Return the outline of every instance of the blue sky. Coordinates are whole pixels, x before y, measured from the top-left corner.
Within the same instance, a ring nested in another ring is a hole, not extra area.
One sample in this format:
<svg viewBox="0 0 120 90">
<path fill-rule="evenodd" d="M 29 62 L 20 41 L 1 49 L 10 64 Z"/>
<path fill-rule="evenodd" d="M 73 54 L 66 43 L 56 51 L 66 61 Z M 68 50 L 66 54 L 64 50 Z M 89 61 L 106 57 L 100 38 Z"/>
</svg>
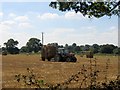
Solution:
<svg viewBox="0 0 120 90">
<path fill-rule="evenodd" d="M 41 32 L 44 32 L 44 44 L 52 43 L 57 42 L 61 45 L 65 45 L 66 43 L 70 45 L 73 43 L 77 43 L 77 45 L 82 45 L 89 44 L 91 45 L 95 43 L 100 44 L 111 44 L 118 45 L 118 17 L 116 16 L 109 17 L 105 16 L 99 19 L 94 18 L 90 19 L 86 17 L 83 17 L 81 13 L 77 13 L 77 14 L 72 11 L 68 12 L 62 12 L 53 8 L 49 7 L 49 2 L 1 2 L 0 5 L 0 30 L 1 37 L 0 44 L 1 45 L 9 39 L 12 38 L 19 41 L 19 47 L 24 46 L 29 39 L 33 37 L 40 39 L 41 39 Z"/>
</svg>

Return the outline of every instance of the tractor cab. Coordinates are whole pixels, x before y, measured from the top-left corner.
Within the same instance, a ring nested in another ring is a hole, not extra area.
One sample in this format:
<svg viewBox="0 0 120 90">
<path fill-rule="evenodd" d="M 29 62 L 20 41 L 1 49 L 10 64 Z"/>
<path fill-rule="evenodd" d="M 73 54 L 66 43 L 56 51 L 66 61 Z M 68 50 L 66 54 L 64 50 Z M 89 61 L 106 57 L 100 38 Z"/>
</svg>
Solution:
<svg viewBox="0 0 120 90">
<path fill-rule="evenodd" d="M 76 54 L 72 53 L 68 50 L 64 48 L 58 48 L 58 54 L 66 57 L 73 56 Z"/>
<path fill-rule="evenodd" d="M 65 55 L 69 53 L 69 51 L 67 50 L 64 49 L 66 48 L 58 48 L 58 54 L 61 54 Z"/>
</svg>

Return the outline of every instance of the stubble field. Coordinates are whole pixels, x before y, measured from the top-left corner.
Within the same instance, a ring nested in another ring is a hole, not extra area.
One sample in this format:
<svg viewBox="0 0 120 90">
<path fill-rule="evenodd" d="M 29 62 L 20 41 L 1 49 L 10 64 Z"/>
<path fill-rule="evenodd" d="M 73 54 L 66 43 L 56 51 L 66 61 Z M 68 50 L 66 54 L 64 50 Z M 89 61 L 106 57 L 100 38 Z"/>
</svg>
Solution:
<svg viewBox="0 0 120 90">
<path fill-rule="evenodd" d="M 26 86 L 22 83 L 18 83 L 15 79 L 15 75 L 17 74 L 21 74 L 26 75 L 27 73 L 27 68 L 30 68 L 37 77 L 36 78 L 40 80 L 44 80 L 45 83 L 55 84 L 57 83 L 61 83 L 67 80 L 70 76 L 75 74 L 79 71 L 81 71 L 83 65 L 85 65 L 85 68 L 88 69 L 89 69 L 90 65 L 90 59 L 85 57 L 80 57 L 79 55 L 75 56 L 77 57 L 77 61 L 76 63 L 68 62 L 53 62 L 43 61 L 40 59 L 40 55 L 29 55 L 22 54 L 18 55 L 12 55 L 2 56 L 2 87 L 5 88 L 24 88 L 29 87 L 31 86 Z M 110 80 L 114 80 L 116 77 L 118 73 L 118 56 L 113 56 L 97 55 L 92 58 L 91 61 L 94 61 L 96 59 L 97 64 L 96 69 L 98 69 L 100 71 L 97 80 L 101 82 L 105 80 L 105 72 L 104 72 L 106 67 L 106 63 L 109 58 L 109 63 L 108 68 L 109 68 L 107 72 L 107 79 Z M 79 83 L 73 83 L 75 82 L 71 83 L 70 87 L 75 88 L 79 87 Z M 78 79 L 81 80 L 82 80 L 82 77 Z"/>
</svg>

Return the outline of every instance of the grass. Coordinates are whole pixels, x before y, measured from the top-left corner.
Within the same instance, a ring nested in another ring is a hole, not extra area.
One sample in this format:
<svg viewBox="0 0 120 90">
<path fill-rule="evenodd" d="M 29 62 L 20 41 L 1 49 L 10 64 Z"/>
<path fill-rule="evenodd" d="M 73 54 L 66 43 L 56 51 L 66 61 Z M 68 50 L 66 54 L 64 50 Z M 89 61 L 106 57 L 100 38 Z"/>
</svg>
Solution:
<svg viewBox="0 0 120 90">
<path fill-rule="evenodd" d="M 21 88 L 28 87 L 30 86 L 25 86 L 24 83 L 17 83 L 14 77 L 16 74 L 20 74 L 27 75 L 26 68 L 29 68 L 34 71 L 34 74 L 38 80 L 44 80 L 45 83 L 48 83 L 54 85 L 57 83 L 62 83 L 68 80 L 70 76 L 75 74 L 83 68 L 83 64 L 86 70 L 89 70 L 90 63 L 90 59 L 83 56 L 85 57 L 81 57 L 78 55 L 76 56 L 78 60 L 76 63 L 68 62 L 54 62 L 42 61 L 39 54 L 29 55 L 21 54 L 19 55 L 11 55 L 3 56 L 2 58 L 3 74 L 2 72 L 3 78 L 3 87 L 6 88 Z M 110 80 L 114 80 L 116 77 L 118 73 L 118 56 L 106 55 L 108 56 L 102 55 L 96 55 L 95 54 L 94 59 L 91 59 L 92 61 L 96 58 L 97 65 L 96 70 L 97 68 L 100 72 L 97 81 L 101 81 L 100 82 L 104 81 L 105 76 L 106 60 L 109 59 L 110 59 L 109 70 L 108 68 L 107 74 L 108 72 L 107 79 Z M 77 82 L 73 81 L 69 86 L 71 88 L 78 88 L 80 86 Z M 82 80 L 84 76 L 82 78 L 80 75 L 79 80 L 80 81 Z"/>
</svg>

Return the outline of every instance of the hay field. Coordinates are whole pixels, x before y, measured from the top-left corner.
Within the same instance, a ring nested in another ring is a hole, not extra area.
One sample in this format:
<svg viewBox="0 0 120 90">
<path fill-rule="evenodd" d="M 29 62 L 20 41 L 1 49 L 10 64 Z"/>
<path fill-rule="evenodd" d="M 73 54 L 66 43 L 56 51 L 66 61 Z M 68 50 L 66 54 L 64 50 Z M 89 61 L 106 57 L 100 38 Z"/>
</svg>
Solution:
<svg viewBox="0 0 120 90">
<path fill-rule="evenodd" d="M 57 83 L 61 83 L 68 79 L 71 75 L 75 74 L 79 71 L 80 71 L 83 65 L 84 64 L 86 68 L 89 68 L 90 64 L 90 59 L 85 57 L 80 57 L 79 55 L 75 56 L 77 57 L 77 61 L 76 63 L 68 62 L 53 62 L 43 61 L 40 59 L 40 55 L 29 55 L 22 54 L 18 55 L 12 55 L 2 56 L 2 76 L 3 82 L 2 83 L 3 88 L 24 88 L 29 86 L 25 86 L 23 83 L 19 83 L 16 81 L 14 76 L 17 74 L 26 74 L 27 72 L 26 68 L 28 68 L 32 69 L 34 73 L 37 77 L 38 79 L 43 80 L 47 83 L 55 84 Z M 107 76 L 109 80 L 111 80 L 115 79 L 117 74 L 118 74 L 118 56 L 101 56 L 97 55 L 92 59 L 93 61 L 95 57 L 96 58 L 97 64 L 97 69 L 101 71 L 99 74 L 98 79 L 98 81 L 103 81 L 104 79 L 104 75 L 105 75 L 104 71 L 106 66 L 106 63 L 107 59 L 110 59 L 109 69 L 108 72 L 108 76 Z M 70 85 L 71 87 L 76 88 L 80 85 L 78 83 L 76 84 L 72 84 Z"/>
</svg>

